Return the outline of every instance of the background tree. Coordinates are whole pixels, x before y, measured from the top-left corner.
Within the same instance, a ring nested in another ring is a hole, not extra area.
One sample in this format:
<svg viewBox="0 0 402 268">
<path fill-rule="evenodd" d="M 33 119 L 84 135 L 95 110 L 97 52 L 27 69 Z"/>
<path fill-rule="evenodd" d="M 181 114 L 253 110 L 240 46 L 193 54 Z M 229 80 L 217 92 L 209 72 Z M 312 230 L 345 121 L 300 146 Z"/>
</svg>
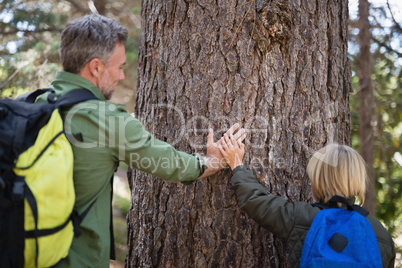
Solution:
<svg viewBox="0 0 402 268">
<path fill-rule="evenodd" d="M 360 119 L 359 117 L 360 153 L 367 164 L 367 171 L 369 179 L 368 191 L 366 193 L 366 199 L 364 206 L 371 214 L 376 215 L 376 198 L 375 183 L 376 179 L 374 174 L 373 135 L 372 121 L 373 113 L 373 86 L 371 76 L 373 70 L 371 53 L 370 51 L 371 37 L 369 17 L 369 2 L 366 0 L 359 0 L 359 34 L 357 39 L 359 46 L 359 53 L 357 57 L 357 61 L 359 84 L 359 100 L 360 106 L 359 111 Z"/>
<path fill-rule="evenodd" d="M 198 1 L 159 1 L 142 1 L 142 31 L 139 56 L 136 114 L 148 129 L 161 139 L 175 145 L 178 149 L 190 152 L 202 150 L 206 140 L 206 130 L 212 126 L 219 137 L 232 123 L 238 122 L 249 131 L 246 143 L 247 151 L 245 162 L 268 190 L 291 201 L 313 201 L 305 167 L 313 151 L 331 142 L 350 143 L 349 93 L 351 89 L 351 72 L 347 54 L 347 26 L 348 12 L 347 1 Z M 132 204 L 129 213 L 128 260 L 128 267 L 269 267 L 288 266 L 285 245 L 271 234 L 256 225 L 239 208 L 229 181 L 230 171 L 226 170 L 213 177 L 199 181 L 189 187 L 167 182 L 137 171 L 131 176 Z"/>
<path fill-rule="evenodd" d="M 125 0 L 109 2 L 105 0 L 97 0 L 93 1 L 77 0 L 48 1 L 42 0 L 0 0 L 0 94 L 4 96 L 14 96 L 20 93 L 49 85 L 56 72 L 61 69 L 58 52 L 60 40 L 60 32 L 68 20 L 90 13 L 100 13 L 116 19 L 129 28 L 129 39 L 127 43 L 127 61 L 126 68 L 128 69 L 125 81 L 119 85 L 117 92 L 114 97 L 114 101 L 124 102 L 131 112 L 133 110 L 136 75 L 136 64 L 138 52 L 138 39 L 140 28 L 140 18 L 139 13 L 140 1 Z"/>
<path fill-rule="evenodd" d="M 394 1 L 386 1 L 386 5 L 371 3 L 369 7 L 367 21 L 371 37 L 366 44 L 366 51 L 371 53 L 361 60 L 371 57 L 371 73 L 364 75 L 371 80 L 372 96 L 371 106 L 372 114 L 368 119 L 372 130 L 372 151 L 374 174 L 371 192 L 371 196 L 375 196 L 377 217 L 383 221 L 391 233 L 396 237 L 402 233 L 399 226 L 402 221 L 402 200 L 401 196 L 402 174 L 401 146 L 402 142 L 402 86 L 401 58 L 402 54 L 400 48 L 402 29 L 400 25 L 400 11 Z M 358 2 L 353 0 L 350 4 L 351 8 L 350 35 L 349 51 L 353 62 L 352 68 L 353 72 L 353 82 L 354 92 L 351 96 L 351 104 L 353 129 L 352 127 L 353 146 L 357 148 L 367 147 L 362 145 L 363 140 L 367 138 L 367 133 L 358 130 L 362 119 L 359 115 L 361 102 L 360 97 L 361 82 L 357 74 L 361 75 L 363 70 L 358 63 L 358 53 L 362 51 L 357 47 L 357 37 L 361 32 L 357 30 L 359 26 L 354 8 Z M 368 62 L 362 66 L 367 71 Z"/>
</svg>

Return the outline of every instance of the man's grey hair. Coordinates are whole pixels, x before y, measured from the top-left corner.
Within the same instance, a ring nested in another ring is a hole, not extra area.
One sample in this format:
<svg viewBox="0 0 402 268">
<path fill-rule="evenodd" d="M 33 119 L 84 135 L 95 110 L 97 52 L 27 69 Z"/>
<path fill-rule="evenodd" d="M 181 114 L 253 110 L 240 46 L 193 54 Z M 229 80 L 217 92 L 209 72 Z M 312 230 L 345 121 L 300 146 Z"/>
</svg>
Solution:
<svg viewBox="0 0 402 268">
<path fill-rule="evenodd" d="M 84 66 L 93 59 L 98 58 L 107 64 L 109 59 L 112 54 L 117 43 L 125 43 L 127 39 L 128 33 L 127 29 L 114 20 L 98 14 L 91 14 L 68 22 L 61 35 L 61 42 L 60 57 L 64 71 L 70 72 L 75 74 L 79 74 Z"/>
</svg>

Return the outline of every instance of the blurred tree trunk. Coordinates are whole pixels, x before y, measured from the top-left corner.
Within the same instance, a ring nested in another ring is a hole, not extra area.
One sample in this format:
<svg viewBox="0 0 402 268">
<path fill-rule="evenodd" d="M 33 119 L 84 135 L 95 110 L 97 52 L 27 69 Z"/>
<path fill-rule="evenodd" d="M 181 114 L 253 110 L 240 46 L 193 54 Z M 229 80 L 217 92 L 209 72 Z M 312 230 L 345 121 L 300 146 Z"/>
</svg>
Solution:
<svg viewBox="0 0 402 268">
<path fill-rule="evenodd" d="M 189 152 L 204 152 L 208 127 L 215 128 L 216 140 L 232 123 L 239 122 L 247 131 L 245 163 L 269 191 L 292 201 L 313 201 L 310 184 L 305 169 L 309 159 L 314 151 L 331 142 L 350 144 L 350 127 L 349 94 L 351 90 L 351 74 L 347 51 L 347 35 L 348 1 L 231 1 L 142 0 L 142 32 L 139 56 L 138 81 L 135 114 L 155 136 L 172 144 L 178 149 Z M 190 186 L 167 182 L 138 171 L 132 171 L 130 182 L 132 202 L 128 217 L 128 250 L 127 267 L 287 267 L 288 261 L 285 244 L 270 233 L 257 225 L 240 210 L 230 183 L 231 172 L 227 169 L 214 176 L 197 182 Z"/>
<path fill-rule="evenodd" d="M 106 6 L 107 0 L 94 0 L 94 5 L 99 14 L 104 15 L 106 15 Z"/>
<path fill-rule="evenodd" d="M 369 183 L 366 195 L 366 200 L 364 206 L 372 215 L 376 215 L 376 199 L 374 166 L 373 153 L 373 128 L 371 124 L 373 111 L 373 86 L 371 77 L 372 71 L 372 58 L 370 50 L 371 37 L 369 18 L 369 2 L 366 0 L 359 0 L 359 16 L 358 27 L 359 25 L 358 43 L 360 48 L 360 52 L 357 57 L 357 63 L 359 82 L 359 99 L 360 103 L 359 112 L 359 118 L 360 122 L 359 126 L 360 146 L 360 152 L 367 165 L 367 170 L 369 179 Z"/>
</svg>

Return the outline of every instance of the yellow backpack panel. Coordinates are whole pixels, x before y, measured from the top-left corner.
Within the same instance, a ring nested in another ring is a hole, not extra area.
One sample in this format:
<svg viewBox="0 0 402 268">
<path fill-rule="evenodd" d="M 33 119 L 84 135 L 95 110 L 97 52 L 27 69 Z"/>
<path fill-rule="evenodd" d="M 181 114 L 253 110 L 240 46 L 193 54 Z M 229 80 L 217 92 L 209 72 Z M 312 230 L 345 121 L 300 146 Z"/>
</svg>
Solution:
<svg viewBox="0 0 402 268">
<path fill-rule="evenodd" d="M 48 267 L 55 265 L 63 258 L 67 256 L 74 237 L 80 234 L 79 226 L 85 216 L 96 200 L 79 216 L 74 210 L 75 196 L 73 177 L 73 154 L 71 146 L 64 131 L 64 125 L 60 110 L 68 108 L 78 103 L 92 99 L 97 99 L 90 91 L 83 89 L 74 90 L 54 101 L 54 91 L 50 89 L 41 89 L 30 93 L 16 100 L 0 99 L 0 264 L 1 268 Z M 49 103 L 34 103 L 37 97 L 45 93 L 50 93 L 48 97 Z"/>
<path fill-rule="evenodd" d="M 53 113 L 49 121 L 40 131 L 36 140 L 35 144 L 22 154 L 19 157 L 14 171 L 17 175 L 25 177 L 25 181 L 35 197 L 38 209 L 38 222 L 37 229 L 41 230 L 54 228 L 63 224 L 69 219 L 74 206 L 75 198 L 73 180 L 73 155 L 70 143 L 62 132 L 63 130 L 63 122 L 57 109 Z M 38 239 L 38 267 L 49 267 L 56 264 L 60 259 L 66 257 L 74 235 L 72 222 L 71 221 L 62 230 L 52 235 L 43 236 Z M 24 254 L 25 262 L 24 267 L 35 267 L 36 249 L 35 238 L 27 238 L 25 242 L 25 247 Z M 31 208 L 26 199 L 25 201 L 25 231 L 30 231 L 35 230 L 35 226 L 34 219 Z M 35 163 L 31 166 L 33 160 L 38 159 Z M 30 167 L 26 169 L 21 167 Z M 41 156 L 37 158 L 41 152 Z"/>
</svg>

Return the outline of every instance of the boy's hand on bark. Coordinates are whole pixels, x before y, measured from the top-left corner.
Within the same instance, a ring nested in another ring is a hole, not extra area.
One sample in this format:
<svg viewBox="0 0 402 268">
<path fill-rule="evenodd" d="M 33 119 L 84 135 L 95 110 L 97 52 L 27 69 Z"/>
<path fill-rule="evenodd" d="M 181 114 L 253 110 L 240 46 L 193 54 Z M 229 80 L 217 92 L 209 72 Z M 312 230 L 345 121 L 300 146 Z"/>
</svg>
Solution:
<svg viewBox="0 0 402 268">
<path fill-rule="evenodd" d="M 243 141 L 245 137 L 245 133 L 244 131 L 240 137 L 240 138 L 232 136 L 234 135 L 232 134 L 228 135 L 226 132 L 222 138 L 221 138 L 219 142 L 221 146 L 219 148 L 221 153 L 225 159 L 232 170 L 238 166 L 243 165 L 243 161 L 242 160 L 244 156 L 245 150 L 244 151 L 245 146 L 242 142 L 242 139 Z"/>
</svg>

